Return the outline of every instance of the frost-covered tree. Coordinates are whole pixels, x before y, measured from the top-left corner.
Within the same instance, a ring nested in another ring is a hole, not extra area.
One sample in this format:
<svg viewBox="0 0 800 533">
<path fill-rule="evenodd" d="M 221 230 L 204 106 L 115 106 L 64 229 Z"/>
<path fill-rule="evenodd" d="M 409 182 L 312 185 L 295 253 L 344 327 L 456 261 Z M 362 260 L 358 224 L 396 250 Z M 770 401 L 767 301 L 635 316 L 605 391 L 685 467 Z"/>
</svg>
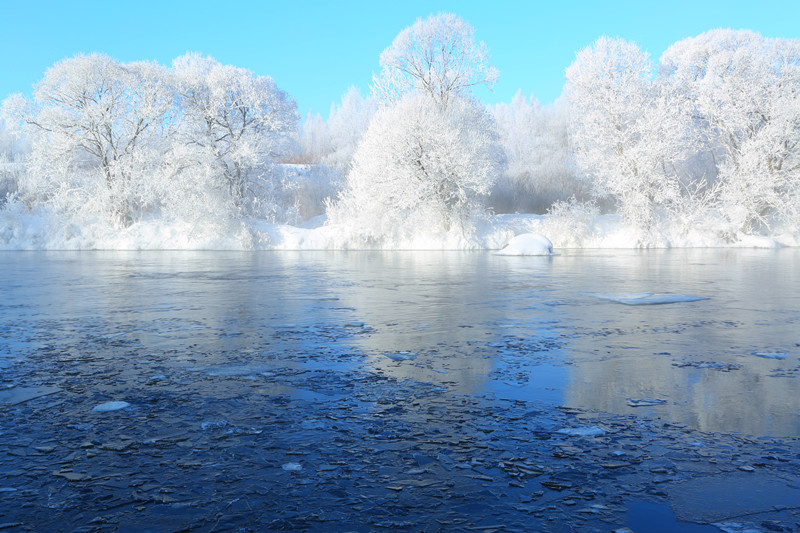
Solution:
<svg viewBox="0 0 800 533">
<path fill-rule="evenodd" d="M 549 106 L 543 106 L 534 98 L 527 99 L 520 90 L 509 104 L 501 103 L 490 109 L 497 123 L 502 145 L 508 160 L 508 168 L 493 188 L 490 205 L 497 212 L 533 212 L 544 213 L 554 201 L 565 201 L 571 197 L 582 198 L 586 196 L 586 184 L 575 176 L 571 158 L 568 131 L 568 107 L 562 99 Z"/>
<path fill-rule="evenodd" d="M 646 233 L 652 229 L 658 208 L 675 200 L 680 195 L 680 184 L 672 170 L 678 142 L 672 123 L 676 116 L 672 109 L 670 93 L 651 82 L 652 66 L 647 54 L 632 43 L 619 39 L 602 37 L 591 46 L 578 52 L 575 62 L 567 69 L 565 91 L 571 107 L 570 132 L 578 168 L 591 182 L 599 196 L 608 195 L 614 199 L 623 218 L 633 226 Z"/>
<path fill-rule="evenodd" d="M 330 139 L 327 122 L 318 114 L 313 114 L 310 110 L 300 128 L 298 142 L 299 148 L 298 161 L 303 163 L 314 164 L 319 164 L 323 157 L 327 155 L 331 152 Z"/>
<path fill-rule="evenodd" d="M 714 30 L 673 44 L 663 55 L 660 62 L 660 75 L 682 98 L 682 107 L 695 123 L 693 135 L 704 144 L 716 163 L 721 207 L 733 231 L 752 231 L 767 227 L 772 219 L 798 223 L 797 213 L 800 209 L 800 41 L 792 39 L 767 39 L 752 31 Z"/>
<path fill-rule="evenodd" d="M 120 224 L 130 224 L 137 208 L 145 202 L 144 180 L 163 159 L 164 143 L 171 125 L 172 95 L 165 69 L 153 63 L 141 62 L 123 64 L 102 54 L 77 55 L 51 67 L 36 87 L 33 103 L 14 96 L 15 116 L 25 123 L 31 142 L 31 152 L 28 162 L 29 169 L 19 186 L 24 198 L 29 201 L 55 201 L 67 209 L 81 210 L 87 203 L 96 205 Z"/>
<path fill-rule="evenodd" d="M 476 41 L 473 27 L 456 15 L 445 13 L 431 16 L 424 20 L 420 19 L 399 33 L 390 46 L 380 54 L 381 74 L 373 76 L 373 91 L 379 99 L 389 103 L 397 102 L 407 95 L 418 91 L 429 96 L 441 106 L 446 107 L 452 96 L 467 96 L 473 87 L 480 85 L 493 86 L 499 73 L 491 64 L 488 51 L 484 43 Z"/>
<path fill-rule="evenodd" d="M 376 115 L 355 154 L 345 189 L 328 211 L 331 223 L 350 224 L 367 239 L 395 234 L 409 235 L 417 231 L 460 231 L 466 233 L 471 229 L 471 218 L 480 208 L 496 177 L 502 173 L 503 156 L 491 117 L 485 109 L 472 100 L 453 97 L 445 109 L 425 93 L 409 95 L 396 105 L 384 108 Z"/>
<path fill-rule="evenodd" d="M 10 194 L 17 192 L 19 180 L 23 172 L 24 154 L 27 150 L 26 142 L 21 138 L 21 133 L 16 122 L 12 119 L 3 118 L 7 113 L 4 105 L 0 113 L 0 205 L 4 204 Z"/>
<path fill-rule="evenodd" d="M 340 105 L 332 105 L 327 123 L 330 147 L 330 151 L 321 161 L 327 166 L 345 172 L 349 167 L 356 148 L 366 132 L 372 118 L 377 110 L 377 102 L 372 98 L 364 98 L 356 87 L 351 87 L 342 97 Z"/>
<path fill-rule="evenodd" d="M 485 45 L 474 41 L 472 28 L 460 18 L 445 13 L 420 21 L 402 31 L 381 56 L 382 74 L 374 78 L 373 92 L 384 100 L 385 105 L 372 119 L 368 129 L 355 152 L 344 190 L 335 202 L 328 203 L 329 222 L 349 225 L 359 234 L 368 239 L 390 235 L 407 237 L 419 231 L 427 232 L 456 231 L 466 234 L 472 229 L 472 216 L 481 211 L 483 201 L 505 165 L 505 158 L 499 145 L 494 121 L 489 113 L 467 94 L 474 85 L 493 83 L 497 72 L 489 63 Z"/>
<path fill-rule="evenodd" d="M 306 218 L 324 213 L 325 200 L 336 196 L 342 189 L 344 177 L 350 166 L 355 149 L 363 137 L 378 106 L 375 98 L 364 98 L 356 87 L 352 87 L 343 95 L 340 104 L 332 104 L 327 122 L 321 116 L 309 113 L 300 133 L 300 152 L 296 162 L 311 165 L 306 168 L 298 169 L 298 187 L 296 199 L 302 217 Z"/>
<path fill-rule="evenodd" d="M 221 64 L 212 58 L 194 54 L 187 54 L 174 60 L 173 67 L 178 106 L 181 118 L 180 139 L 182 156 L 194 169 L 205 169 L 215 187 L 224 189 L 236 208 L 264 215 L 274 215 L 277 207 L 270 197 L 277 185 L 271 174 L 273 164 L 290 153 L 299 120 L 294 101 L 268 77 L 258 76 L 247 70 Z"/>
<path fill-rule="evenodd" d="M 343 95 L 340 104 L 332 104 L 327 121 L 323 120 L 321 116 L 309 113 L 301 128 L 300 139 L 301 159 L 308 162 L 320 163 L 343 174 L 349 167 L 355 148 L 363 137 L 373 116 L 379 107 L 374 98 L 364 98 L 356 87 L 352 87 Z"/>
</svg>

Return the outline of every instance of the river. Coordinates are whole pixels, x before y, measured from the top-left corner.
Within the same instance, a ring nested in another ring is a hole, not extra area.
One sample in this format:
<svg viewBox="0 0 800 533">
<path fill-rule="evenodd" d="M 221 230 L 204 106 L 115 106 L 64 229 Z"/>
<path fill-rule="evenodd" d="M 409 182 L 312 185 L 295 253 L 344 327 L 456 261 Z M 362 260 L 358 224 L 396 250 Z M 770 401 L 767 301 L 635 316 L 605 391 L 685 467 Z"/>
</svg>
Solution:
<svg viewBox="0 0 800 533">
<path fill-rule="evenodd" d="M 169 427 L 184 424 L 199 432 L 223 426 L 243 434 L 260 435 L 263 430 L 234 424 L 237 409 L 255 421 L 257 406 L 250 401 L 349 402 L 361 391 L 348 412 L 368 414 L 381 403 L 406 401 L 401 395 L 417 395 L 414 410 L 431 394 L 448 402 L 514 402 L 549 413 L 590 412 L 599 417 L 649 420 L 710 434 L 792 439 L 800 436 L 800 249 L 678 249 L 567 251 L 552 257 L 500 257 L 487 252 L 170 252 L 0 252 L 0 404 L 6 404 L 5 434 L 30 422 L 29 431 L 44 431 L 47 416 L 60 418 L 59 427 L 98 432 L 88 412 L 105 401 L 123 402 L 142 421 L 166 410 L 160 402 L 190 395 L 194 411 L 171 415 Z M 325 428 L 320 412 L 309 413 L 294 421 L 303 431 Z M 459 424 L 441 419 L 419 431 L 458 432 Z M 14 441 L 35 456 L 38 436 Z M 385 437 L 388 425 L 370 426 L 368 433 Z M 566 422 L 552 414 L 547 431 Z M 8 479 L 7 496 L 21 489 Z M 89 446 L 76 434 L 75 449 Z M 301 464 L 286 459 L 289 471 Z M 72 471 L 60 471 L 69 482 Z"/>
</svg>

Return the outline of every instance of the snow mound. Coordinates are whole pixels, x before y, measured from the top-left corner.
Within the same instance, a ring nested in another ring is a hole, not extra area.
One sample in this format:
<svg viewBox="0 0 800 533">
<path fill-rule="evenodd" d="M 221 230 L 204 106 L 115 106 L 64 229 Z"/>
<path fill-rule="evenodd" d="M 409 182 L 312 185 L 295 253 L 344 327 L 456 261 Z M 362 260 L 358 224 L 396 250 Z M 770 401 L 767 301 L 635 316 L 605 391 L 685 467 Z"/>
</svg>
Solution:
<svg viewBox="0 0 800 533">
<path fill-rule="evenodd" d="M 533 256 L 554 255 L 552 242 L 548 238 L 541 234 L 537 233 L 525 233 L 514 237 L 499 251 L 495 255 L 524 256 Z"/>
<path fill-rule="evenodd" d="M 707 297 L 688 295 L 668 294 L 662 294 L 646 292 L 640 293 L 580 293 L 584 295 L 600 299 L 607 300 L 627 305 L 656 305 L 672 303 L 692 302 L 710 299 Z"/>
</svg>

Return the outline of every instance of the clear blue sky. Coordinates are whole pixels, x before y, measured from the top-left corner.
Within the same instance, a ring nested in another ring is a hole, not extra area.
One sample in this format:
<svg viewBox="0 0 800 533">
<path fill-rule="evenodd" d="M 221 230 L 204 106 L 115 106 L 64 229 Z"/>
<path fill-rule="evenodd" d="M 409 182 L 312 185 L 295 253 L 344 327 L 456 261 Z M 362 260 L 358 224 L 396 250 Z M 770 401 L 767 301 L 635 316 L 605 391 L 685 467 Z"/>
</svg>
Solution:
<svg viewBox="0 0 800 533">
<path fill-rule="evenodd" d="M 666 2 L 623 1 L 435 1 L 407 0 L 392 2 L 342 0 L 272 1 L 217 0 L 213 2 L 160 0 L 112 1 L 79 0 L 73 1 L 0 0 L 0 99 L 15 92 L 30 93 L 32 85 L 42 77 L 46 69 L 60 59 L 80 53 L 102 52 L 123 61 L 146 59 L 169 65 L 172 59 L 188 51 L 196 51 L 273 78 L 278 85 L 294 97 L 303 116 L 310 110 L 326 117 L 331 105 L 353 84 L 367 94 L 372 73 L 378 71 L 379 54 L 405 26 L 432 13 L 452 12 L 471 22 L 479 39 L 485 41 L 501 76 L 493 91 L 477 93 L 485 103 L 509 102 L 519 88 L 547 104 L 561 94 L 564 71 L 578 51 L 602 35 L 617 36 L 636 42 L 656 59 L 672 42 L 718 27 L 753 29 L 769 37 L 800 38 L 800 0 L 723 1 L 673 0 Z"/>
</svg>

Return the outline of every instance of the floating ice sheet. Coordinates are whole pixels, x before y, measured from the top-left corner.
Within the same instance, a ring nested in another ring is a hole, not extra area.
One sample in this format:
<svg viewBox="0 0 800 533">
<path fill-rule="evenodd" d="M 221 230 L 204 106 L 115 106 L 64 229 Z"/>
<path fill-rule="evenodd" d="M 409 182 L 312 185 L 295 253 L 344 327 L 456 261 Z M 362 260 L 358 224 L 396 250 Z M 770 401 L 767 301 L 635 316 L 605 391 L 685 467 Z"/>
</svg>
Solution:
<svg viewBox="0 0 800 533">
<path fill-rule="evenodd" d="M 31 387 L 18 387 L 16 386 L 11 388 L 0 391 L 0 404 L 16 405 L 38 398 L 59 392 L 61 389 L 54 387 L 43 386 Z"/>
<path fill-rule="evenodd" d="M 637 399 L 631 398 L 627 398 L 627 405 L 634 407 L 651 406 L 665 404 L 668 402 L 662 399 L 645 398 Z"/>
<path fill-rule="evenodd" d="M 668 294 L 645 292 L 639 293 L 581 293 L 583 295 L 628 305 L 656 305 L 674 303 L 692 302 L 710 299 L 706 297 L 690 295 Z"/>
<path fill-rule="evenodd" d="M 411 352 L 403 351 L 401 352 L 396 352 L 384 353 L 383 355 L 388 358 L 394 361 L 406 361 L 413 360 L 417 358 L 417 354 Z"/>
<path fill-rule="evenodd" d="M 753 356 L 754 355 L 761 358 L 779 360 L 784 360 L 787 358 L 788 354 L 785 352 L 776 351 L 772 352 L 762 351 L 756 351 L 758 352 L 753 352 Z"/>
<path fill-rule="evenodd" d="M 123 401 L 110 401 L 98 405 L 93 408 L 92 411 L 99 412 L 107 412 L 120 410 L 128 407 L 131 405 L 127 402 Z"/>
</svg>

